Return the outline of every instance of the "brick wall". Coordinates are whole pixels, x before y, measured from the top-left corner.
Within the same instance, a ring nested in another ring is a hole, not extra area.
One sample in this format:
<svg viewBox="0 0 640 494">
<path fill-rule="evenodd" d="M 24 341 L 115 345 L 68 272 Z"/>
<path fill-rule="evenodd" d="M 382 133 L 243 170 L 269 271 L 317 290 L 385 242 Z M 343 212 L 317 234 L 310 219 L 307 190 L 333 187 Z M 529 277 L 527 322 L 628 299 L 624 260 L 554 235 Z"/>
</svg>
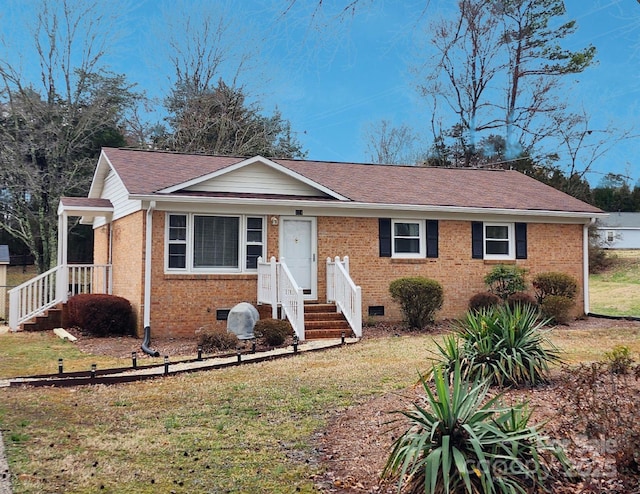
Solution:
<svg viewBox="0 0 640 494">
<path fill-rule="evenodd" d="M 405 276 L 425 276 L 439 281 L 444 287 L 444 305 L 437 318 L 455 318 L 463 314 L 472 295 L 486 289 L 482 278 L 499 262 L 471 259 L 471 227 L 468 221 L 439 221 L 439 259 L 395 259 L 378 257 L 378 218 L 318 217 L 318 301 L 326 300 L 326 258 L 349 255 L 351 277 L 362 287 L 363 315 L 366 321 L 368 306 L 384 306 L 386 320 L 399 320 L 401 316 L 396 303 L 391 300 L 388 290 L 390 281 Z M 216 309 L 229 309 L 241 301 L 256 304 L 257 274 L 200 275 L 164 273 L 165 212 L 155 212 L 153 219 L 153 255 L 151 313 L 152 329 L 155 336 L 191 337 L 199 327 L 227 326 L 225 321 L 216 321 Z M 582 310 L 582 225 L 538 224 L 528 224 L 528 260 L 511 261 L 528 270 L 527 280 L 544 271 L 562 271 L 578 279 L 580 290 L 576 306 L 577 313 Z M 144 274 L 144 212 L 119 219 L 113 226 L 114 293 L 132 301 L 141 327 L 143 297 L 142 290 Z M 271 215 L 267 215 L 267 257 L 278 256 L 278 225 L 271 225 Z M 106 251 L 106 227 L 96 232 L 96 263 Z"/>
<path fill-rule="evenodd" d="M 153 254 L 151 316 L 153 334 L 157 336 L 188 337 L 193 336 L 195 331 L 202 327 L 226 327 L 226 321 L 216 321 L 216 311 L 220 309 L 230 309 L 241 301 L 257 305 L 257 274 L 164 274 L 165 212 L 155 212 L 153 218 Z M 277 256 L 278 236 L 278 227 L 271 224 L 270 217 L 267 217 L 266 225 L 267 231 L 267 257 Z"/>
<path fill-rule="evenodd" d="M 131 302 L 136 319 L 136 329 L 138 336 L 142 336 L 143 312 L 144 238 L 145 213 L 141 211 L 117 220 L 111 224 L 96 229 L 94 236 L 94 260 L 96 264 L 108 263 L 109 239 L 109 228 L 112 228 L 112 266 L 113 294 L 125 298 Z"/>
<path fill-rule="evenodd" d="M 396 303 L 392 301 L 388 291 L 390 281 L 404 276 L 423 276 L 434 279 L 442 284 L 444 291 L 444 302 L 442 310 L 438 314 L 438 318 L 453 318 L 461 316 L 465 311 L 471 296 L 486 289 L 482 278 L 499 262 L 471 259 L 471 227 L 469 221 L 439 221 L 439 257 L 435 259 L 396 259 L 379 257 L 378 236 L 378 220 L 374 218 L 344 218 L 324 217 L 318 219 L 319 258 L 323 260 L 329 257 L 349 255 L 350 261 L 350 272 L 354 282 L 362 287 L 363 316 L 366 320 L 369 306 L 385 306 L 385 319 L 398 320 L 402 317 Z M 536 224 L 528 224 L 528 256 L 526 260 L 510 261 L 528 270 L 527 280 L 531 280 L 537 273 L 548 271 L 562 271 L 574 277 L 578 282 L 580 289 L 576 303 L 577 313 L 581 312 L 583 306 L 582 289 L 582 225 Z M 326 263 L 319 265 L 319 296 L 322 300 L 326 295 Z"/>
</svg>

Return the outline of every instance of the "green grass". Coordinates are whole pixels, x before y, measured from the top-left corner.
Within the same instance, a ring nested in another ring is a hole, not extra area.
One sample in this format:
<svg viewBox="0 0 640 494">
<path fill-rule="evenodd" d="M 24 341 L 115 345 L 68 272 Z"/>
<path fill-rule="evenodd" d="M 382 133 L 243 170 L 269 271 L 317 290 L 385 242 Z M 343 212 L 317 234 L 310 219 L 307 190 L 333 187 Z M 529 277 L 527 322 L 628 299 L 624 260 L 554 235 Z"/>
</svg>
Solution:
<svg viewBox="0 0 640 494">
<path fill-rule="evenodd" d="M 37 267 L 34 265 L 30 265 L 28 266 L 9 266 L 7 269 L 7 286 L 12 287 L 17 286 L 27 281 L 38 275 Z"/>
<path fill-rule="evenodd" d="M 58 337 L 51 331 L 45 332 L 21 332 L 0 334 L 0 379 L 4 378 L 31 375 L 58 373 L 58 359 L 63 358 L 64 372 L 85 371 L 91 369 L 91 364 L 95 363 L 98 368 L 121 367 L 131 366 L 131 359 L 118 359 L 110 357 L 90 355 L 82 352 L 72 343 Z"/>
<path fill-rule="evenodd" d="M 311 477 L 318 470 L 313 461 L 312 440 L 314 432 L 324 427 L 332 414 L 375 396 L 407 387 L 416 381 L 418 370 L 424 371 L 428 366 L 427 355 L 432 346 L 431 338 L 404 337 L 369 342 L 330 351 L 271 362 L 110 387 L 97 386 L 69 389 L 0 388 L 0 423 L 6 443 L 11 470 L 18 478 L 14 486 L 15 493 L 53 491 L 75 493 L 102 491 L 124 493 L 167 492 L 314 492 Z"/>
<path fill-rule="evenodd" d="M 14 493 L 66 492 L 71 493 L 233 492 L 314 493 L 312 476 L 318 473 L 313 450 L 315 434 L 326 426 L 329 419 L 345 409 L 389 392 L 399 392 L 397 408 L 403 406 L 402 390 L 417 383 L 418 372 L 429 370 L 435 349 L 434 339 L 428 335 L 364 340 L 357 345 L 275 361 L 114 386 L 99 385 L 75 388 L 0 388 L 0 420 L 14 482 Z M 635 359 L 640 353 L 640 330 L 592 331 L 558 329 L 551 332 L 552 342 L 568 353 L 562 355 L 569 362 L 603 359 L 604 352 L 621 343 L 629 346 Z M 70 365 L 96 360 L 90 356 L 74 355 L 72 345 L 62 342 L 58 349 L 35 337 L 22 343 L 36 354 L 40 344 L 49 351 L 39 359 L 56 365 L 58 350 L 66 352 Z M 12 365 L 36 369 L 41 365 L 26 351 L 19 356 L 14 353 Z M 0 336 L 0 348 L 5 352 L 4 343 L 15 336 Z"/>
<path fill-rule="evenodd" d="M 610 267 L 601 273 L 590 275 L 589 283 L 590 289 L 590 308 L 591 312 L 604 315 L 627 316 L 633 316 L 640 317 L 640 251 L 633 250 L 610 253 L 614 260 Z"/>
</svg>

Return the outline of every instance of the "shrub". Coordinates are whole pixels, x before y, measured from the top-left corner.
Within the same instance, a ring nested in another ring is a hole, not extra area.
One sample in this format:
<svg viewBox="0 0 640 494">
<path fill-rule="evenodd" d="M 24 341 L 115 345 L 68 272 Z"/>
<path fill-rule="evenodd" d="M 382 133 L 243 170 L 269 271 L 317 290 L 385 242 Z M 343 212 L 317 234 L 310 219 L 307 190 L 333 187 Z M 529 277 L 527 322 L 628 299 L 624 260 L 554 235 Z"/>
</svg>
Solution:
<svg viewBox="0 0 640 494">
<path fill-rule="evenodd" d="M 631 356 L 629 346 L 617 345 L 609 352 L 605 352 L 605 357 L 610 372 L 614 374 L 626 375 L 630 373 L 634 360 Z"/>
<path fill-rule="evenodd" d="M 484 378 L 499 386 L 512 385 L 535 385 L 545 381 L 550 364 L 560 360 L 558 349 L 547 339 L 542 329 L 546 322 L 539 320 L 539 313 L 536 307 L 516 305 L 512 308 L 507 305 L 502 305 L 476 311 L 469 311 L 465 318 L 458 322 L 454 334 L 447 336 L 442 344 L 438 344 L 439 351 L 443 358 L 441 365 L 450 372 L 456 365 L 460 365 L 463 375 L 470 378 Z"/>
<path fill-rule="evenodd" d="M 516 292 L 512 294 L 507 298 L 507 303 L 512 309 L 516 305 L 524 305 L 537 306 L 537 301 L 535 297 L 530 294 L 526 292 Z"/>
<path fill-rule="evenodd" d="M 493 293 L 489 292 L 480 292 L 471 297 L 469 304 L 469 309 L 475 311 L 498 305 L 499 305 L 501 301 L 499 297 Z"/>
<path fill-rule="evenodd" d="M 485 276 L 484 281 L 488 287 L 490 292 L 495 294 L 503 300 L 507 300 L 508 296 L 516 292 L 522 291 L 526 288 L 525 279 L 526 270 L 516 265 L 497 265 Z"/>
<path fill-rule="evenodd" d="M 272 319 L 266 319 L 262 320 L 258 320 L 255 325 L 254 330 L 255 335 L 262 339 L 264 343 L 270 346 L 279 346 L 283 344 L 288 336 L 292 335 L 293 332 L 291 324 L 286 320 Z"/>
<path fill-rule="evenodd" d="M 132 308 L 130 302 L 124 298 L 105 294 L 79 294 L 69 298 L 67 306 L 69 326 L 77 326 L 95 336 L 124 335 L 132 335 L 134 331 L 134 321 Z"/>
<path fill-rule="evenodd" d="M 235 349 L 238 345 L 239 341 L 237 337 L 234 333 L 230 332 L 223 328 L 215 328 L 208 330 L 204 330 L 198 334 L 198 345 L 201 346 L 204 352 L 214 352 L 224 350 Z"/>
<path fill-rule="evenodd" d="M 538 303 L 542 304 L 545 298 L 549 296 L 561 296 L 574 300 L 577 290 L 577 281 L 572 277 L 566 273 L 554 272 L 540 273 L 533 279 L 532 283 L 535 290 Z"/>
<path fill-rule="evenodd" d="M 541 311 L 546 318 L 558 324 L 568 324 L 570 317 L 570 312 L 575 302 L 569 297 L 557 295 L 548 295 L 543 300 L 540 306 Z"/>
<path fill-rule="evenodd" d="M 456 492 L 481 493 L 501 493 L 545 491 L 545 484 L 551 471 L 550 462 L 553 458 L 558 459 L 566 472 L 570 467 L 561 449 L 550 446 L 535 427 L 528 424 L 531 415 L 525 403 L 510 408 L 499 404 L 500 395 L 489 399 L 489 381 L 476 378 L 472 380 L 463 378 L 459 364 L 451 372 L 436 367 L 433 372 L 434 392 L 427 384 L 425 378 L 420 377 L 425 393 L 426 406 L 416 405 L 414 410 L 397 412 L 410 420 L 410 427 L 396 440 L 383 472 L 384 477 L 398 478 L 399 488 L 402 492 L 435 494 Z"/>
<path fill-rule="evenodd" d="M 441 308 L 443 301 L 443 290 L 441 285 L 437 281 L 422 277 L 407 277 L 394 280 L 390 285 L 389 290 L 393 299 L 400 304 L 400 308 L 406 323 L 410 328 L 422 329 L 429 323 L 434 321 L 435 317 L 435 312 Z"/>
</svg>

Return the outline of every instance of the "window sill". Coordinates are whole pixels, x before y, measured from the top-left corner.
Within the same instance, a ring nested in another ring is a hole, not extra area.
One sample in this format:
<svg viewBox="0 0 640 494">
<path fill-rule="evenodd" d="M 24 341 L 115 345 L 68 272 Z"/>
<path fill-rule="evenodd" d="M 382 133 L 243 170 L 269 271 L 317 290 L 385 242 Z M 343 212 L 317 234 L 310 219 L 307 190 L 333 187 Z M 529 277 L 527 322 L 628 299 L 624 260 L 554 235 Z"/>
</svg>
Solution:
<svg viewBox="0 0 640 494">
<path fill-rule="evenodd" d="M 437 258 L 391 258 L 391 264 L 421 264 L 437 262 Z"/>
<path fill-rule="evenodd" d="M 484 264 L 487 265 L 515 265 L 517 260 L 513 259 L 505 259 L 501 260 L 495 259 L 484 259 Z"/>
<path fill-rule="evenodd" d="M 164 280 L 223 280 L 227 279 L 240 280 L 252 280 L 257 278 L 257 273 L 168 273 L 164 272 Z"/>
</svg>

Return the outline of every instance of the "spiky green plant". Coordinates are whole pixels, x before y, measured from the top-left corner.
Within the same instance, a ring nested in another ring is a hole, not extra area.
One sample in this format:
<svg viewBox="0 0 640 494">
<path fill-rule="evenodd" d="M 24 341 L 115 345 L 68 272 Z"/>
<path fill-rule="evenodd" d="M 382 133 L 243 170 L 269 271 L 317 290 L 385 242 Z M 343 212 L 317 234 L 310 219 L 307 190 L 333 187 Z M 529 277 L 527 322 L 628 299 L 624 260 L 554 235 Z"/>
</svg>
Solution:
<svg viewBox="0 0 640 494">
<path fill-rule="evenodd" d="M 433 369 L 433 392 L 429 386 L 427 378 L 420 377 L 426 395 L 424 406 L 416 404 L 412 410 L 398 412 L 409 420 L 410 426 L 395 442 L 383 472 L 383 477 L 397 479 L 399 492 L 438 494 L 459 493 L 526 493 L 543 487 L 550 473 L 549 461 L 555 457 L 563 469 L 569 469 L 563 451 L 550 446 L 535 426 L 528 425 L 530 414 L 525 403 L 511 408 L 499 404 L 500 395 L 489 399 L 490 380 L 477 377 L 473 379 L 464 378 L 458 362 L 451 371 L 437 366 Z"/>
<path fill-rule="evenodd" d="M 510 385 L 535 385 L 546 381 L 549 365 L 560 361 L 560 351 L 548 340 L 544 327 L 547 321 L 541 320 L 537 309 L 527 304 L 523 305 L 515 304 L 514 306 L 504 305 L 468 312 L 464 318 L 458 322 L 455 334 L 447 336 L 438 348 L 443 360 L 442 365 L 451 371 L 459 360 L 463 376 L 488 378 L 492 384 L 501 386 Z"/>
</svg>

